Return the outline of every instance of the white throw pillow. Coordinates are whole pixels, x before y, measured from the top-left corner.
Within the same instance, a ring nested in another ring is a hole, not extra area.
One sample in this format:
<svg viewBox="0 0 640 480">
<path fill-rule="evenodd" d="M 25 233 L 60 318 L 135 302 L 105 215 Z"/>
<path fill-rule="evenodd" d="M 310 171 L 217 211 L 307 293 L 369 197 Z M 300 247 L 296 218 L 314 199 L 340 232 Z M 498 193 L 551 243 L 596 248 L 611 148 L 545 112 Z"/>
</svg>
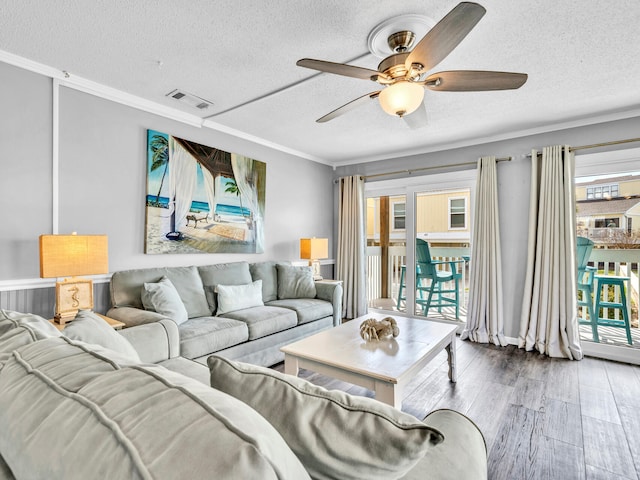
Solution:
<svg viewBox="0 0 640 480">
<path fill-rule="evenodd" d="M 157 312 L 175 321 L 178 325 L 188 320 L 188 313 L 175 287 L 167 277 L 162 277 L 158 283 L 144 283 L 143 291 L 141 299 L 145 309 Z"/>
<path fill-rule="evenodd" d="M 226 313 L 238 310 L 264 305 L 262 298 L 262 280 L 256 280 L 250 284 L 240 285 L 218 285 L 216 289 L 217 295 L 217 310 L 216 315 L 220 315 Z"/>
</svg>

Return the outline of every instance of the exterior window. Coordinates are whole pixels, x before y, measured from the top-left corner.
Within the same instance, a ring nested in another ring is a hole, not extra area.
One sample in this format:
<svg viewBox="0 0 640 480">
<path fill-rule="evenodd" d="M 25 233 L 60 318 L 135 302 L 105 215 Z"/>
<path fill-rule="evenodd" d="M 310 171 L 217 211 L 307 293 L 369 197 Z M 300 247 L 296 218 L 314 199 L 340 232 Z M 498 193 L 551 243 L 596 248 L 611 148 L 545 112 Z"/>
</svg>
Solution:
<svg viewBox="0 0 640 480">
<path fill-rule="evenodd" d="M 589 199 L 611 198 L 619 196 L 619 184 L 609 184 L 607 185 L 602 185 L 591 187 L 587 187 L 586 192 L 586 198 Z"/>
<path fill-rule="evenodd" d="M 405 203 L 393 203 L 393 230 L 401 230 L 405 229 Z"/>
<path fill-rule="evenodd" d="M 449 229 L 462 229 L 466 228 L 466 198 L 462 197 L 463 198 L 449 198 Z"/>
<path fill-rule="evenodd" d="M 595 228 L 618 228 L 620 219 L 618 218 L 605 218 L 603 219 L 596 219 L 594 223 Z"/>
</svg>

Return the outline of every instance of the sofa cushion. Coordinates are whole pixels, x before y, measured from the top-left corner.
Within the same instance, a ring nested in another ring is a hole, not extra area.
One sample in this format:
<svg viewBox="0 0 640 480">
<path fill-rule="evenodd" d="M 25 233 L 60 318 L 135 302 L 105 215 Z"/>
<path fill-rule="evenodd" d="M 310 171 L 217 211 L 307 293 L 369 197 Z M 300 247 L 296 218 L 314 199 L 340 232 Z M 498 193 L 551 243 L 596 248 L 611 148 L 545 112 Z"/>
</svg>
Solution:
<svg viewBox="0 0 640 480">
<path fill-rule="evenodd" d="M 140 269 L 115 272 L 112 276 L 110 284 L 112 306 L 117 307 L 123 307 L 128 306 L 138 308 L 143 308 L 141 296 L 144 283 L 156 283 L 165 275 L 173 283 L 187 311 L 189 318 L 211 315 L 211 311 L 207 303 L 201 279 L 195 266 L 186 267 L 161 267 Z"/>
<path fill-rule="evenodd" d="M 278 284 L 277 279 L 277 270 L 276 263 L 271 261 L 266 261 L 250 264 L 250 272 L 253 280 L 262 280 L 262 284 L 263 302 L 269 302 L 277 299 L 277 288 Z"/>
<path fill-rule="evenodd" d="M 298 324 L 302 324 L 321 319 L 322 318 L 333 316 L 333 308 L 332 304 L 324 300 L 309 298 L 304 298 L 300 299 L 290 299 L 276 300 L 268 303 L 269 306 L 274 306 L 291 309 L 296 312 L 298 319 Z"/>
<path fill-rule="evenodd" d="M 370 398 L 352 396 L 343 392 L 326 390 L 297 377 L 283 374 L 270 369 L 233 361 L 211 355 L 207 360 L 211 371 L 211 387 L 230 394 L 254 408 L 276 428 L 301 461 L 311 476 L 316 479 L 383 479 L 398 478 L 407 472 L 424 456 L 431 446 L 441 442 L 444 438 L 441 433 L 408 414 Z"/>
<path fill-rule="evenodd" d="M 261 306 L 230 312 L 223 315 L 223 317 L 233 319 L 244 322 L 248 326 L 249 340 L 254 340 L 278 332 L 288 329 L 297 325 L 297 317 L 295 312 L 291 310 L 278 307 L 268 306 Z"/>
<path fill-rule="evenodd" d="M 0 310 L 0 369 L 9 358 L 14 350 L 21 346 L 29 344 L 45 338 L 57 337 L 62 335 L 57 328 L 48 321 L 37 315 L 6 310 Z"/>
<path fill-rule="evenodd" d="M 143 284 L 142 301 L 144 308 L 161 314 L 175 321 L 178 325 L 185 322 L 188 318 L 188 313 L 176 289 L 171 281 L 167 277 L 163 277 L 156 283 L 146 282 Z"/>
<path fill-rule="evenodd" d="M 62 333 L 67 337 L 74 340 L 79 340 L 87 343 L 100 345 L 104 347 L 115 351 L 127 357 L 133 362 L 140 363 L 140 357 L 129 341 L 110 326 L 105 321 L 90 310 L 80 310 L 73 321 L 66 324 Z"/>
<path fill-rule="evenodd" d="M 206 298 L 211 312 L 215 313 L 217 309 L 217 305 L 215 291 L 215 287 L 220 284 L 227 285 L 237 285 L 250 284 L 253 280 L 250 273 L 248 262 L 232 262 L 228 263 L 216 264 L 197 267 L 201 279 L 204 286 Z"/>
<path fill-rule="evenodd" d="M 278 276 L 278 299 L 301 298 L 314 298 L 316 295 L 315 283 L 313 279 L 313 275 L 312 268 L 308 266 L 301 267 L 282 264 L 277 264 Z"/>
<path fill-rule="evenodd" d="M 216 287 L 217 299 L 217 306 L 216 315 L 220 315 L 226 313 L 238 310 L 264 305 L 262 298 L 262 280 L 257 280 L 253 282 L 245 285 L 224 285 L 220 284 Z"/>
<path fill-rule="evenodd" d="M 12 329 L 20 327 L 27 327 L 34 331 L 34 334 L 42 338 L 61 335 L 57 328 L 41 316 L 30 313 L 24 313 L 15 311 L 0 309 L 0 335 L 1 335 Z"/>
<path fill-rule="evenodd" d="M 283 440 L 267 421 L 242 402 L 191 379 L 158 366 L 121 368 L 59 338 L 52 338 L 19 348 L 0 374 L 0 451 L 16 478 L 78 479 L 83 478 L 224 478 L 309 479 L 308 474 Z"/>
<path fill-rule="evenodd" d="M 179 326 L 180 345 L 181 355 L 191 359 L 200 357 L 229 347 L 249 340 L 249 332 L 247 324 L 243 322 L 229 318 L 219 317 L 202 317 L 191 319 Z"/>
</svg>

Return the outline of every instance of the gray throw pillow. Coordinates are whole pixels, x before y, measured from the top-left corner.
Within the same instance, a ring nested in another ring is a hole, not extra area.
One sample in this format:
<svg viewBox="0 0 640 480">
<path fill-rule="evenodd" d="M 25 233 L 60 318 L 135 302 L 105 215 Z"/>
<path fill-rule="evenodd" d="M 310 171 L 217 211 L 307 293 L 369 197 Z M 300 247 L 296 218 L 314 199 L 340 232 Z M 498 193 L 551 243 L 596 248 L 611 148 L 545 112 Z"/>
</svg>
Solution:
<svg viewBox="0 0 640 480">
<path fill-rule="evenodd" d="M 316 291 L 312 268 L 308 266 L 301 267 L 281 264 L 277 264 L 278 278 L 278 299 L 312 298 L 316 298 Z"/>
<path fill-rule="evenodd" d="M 146 310 L 151 310 L 166 316 L 174 321 L 179 325 L 188 320 L 188 313 L 176 289 L 170 280 L 166 277 L 162 277 L 158 283 L 144 283 L 141 299 Z"/>
<path fill-rule="evenodd" d="M 124 356 L 132 362 L 136 363 L 140 363 L 141 361 L 137 352 L 127 339 L 121 335 L 96 314 L 89 310 L 80 310 L 73 321 L 66 324 L 62 334 L 68 338 L 74 340 L 78 340 L 90 344 L 95 344 L 116 352 Z"/>
<path fill-rule="evenodd" d="M 417 464 L 431 446 L 439 443 L 445 438 L 439 431 L 428 426 L 414 417 L 373 399 L 353 396 L 339 391 L 330 391 L 312 384 L 305 380 L 266 368 L 228 360 L 218 356 L 209 356 L 208 363 L 211 374 L 211 386 L 235 397 L 253 408 L 271 423 L 284 439 L 314 479 L 338 479 L 342 480 L 373 479 L 387 480 L 401 477 Z"/>
</svg>

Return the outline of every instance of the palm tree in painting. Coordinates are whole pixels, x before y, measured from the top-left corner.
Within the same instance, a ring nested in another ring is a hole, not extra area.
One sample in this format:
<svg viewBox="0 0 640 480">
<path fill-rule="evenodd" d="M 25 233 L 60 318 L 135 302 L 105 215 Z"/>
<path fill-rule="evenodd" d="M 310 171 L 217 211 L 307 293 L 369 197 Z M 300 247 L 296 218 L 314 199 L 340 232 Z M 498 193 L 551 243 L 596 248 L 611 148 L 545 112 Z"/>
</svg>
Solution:
<svg viewBox="0 0 640 480">
<path fill-rule="evenodd" d="M 226 184 L 225 191 L 227 193 L 235 194 L 238 196 L 240 204 L 241 212 L 241 213 L 243 217 L 245 216 L 244 211 L 244 209 L 242 203 L 242 198 L 240 189 L 235 180 L 236 179 L 230 178 L 232 179 L 228 179 Z"/>
<path fill-rule="evenodd" d="M 155 206 L 160 206 L 159 200 L 164 180 L 167 172 L 169 161 L 168 139 L 164 136 L 160 135 L 154 135 L 150 142 L 150 148 L 152 152 L 152 163 L 149 171 L 154 171 L 164 166 L 164 169 L 156 199 Z"/>
</svg>

